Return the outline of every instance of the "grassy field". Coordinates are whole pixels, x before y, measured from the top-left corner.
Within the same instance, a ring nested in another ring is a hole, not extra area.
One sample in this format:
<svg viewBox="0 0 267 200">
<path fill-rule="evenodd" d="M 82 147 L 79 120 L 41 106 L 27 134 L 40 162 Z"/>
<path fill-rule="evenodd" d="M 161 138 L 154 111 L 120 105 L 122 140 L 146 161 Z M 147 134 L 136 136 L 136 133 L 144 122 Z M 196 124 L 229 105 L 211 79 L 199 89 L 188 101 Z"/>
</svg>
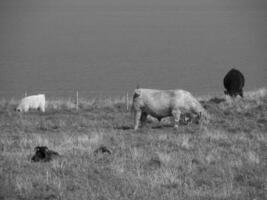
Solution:
<svg viewBox="0 0 267 200">
<path fill-rule="evenodd" d="M 255 91 L 247 92 L 244 99 L 218 103 L 215 98 L 203 98 L 202 103 L 211 115 L 212 119 L 209 124 L 205 125 L 192 124 L 188 125 L 181 125 L 177 130 L 173 129 L 167 121 L 159 126 L 159 122 L 151 120 L 145 128 L 133 132 L 133 118 L 129 110 L 127 113 L 123 99 L 94 99 L 81 101 L 79 111 L 75 111 L 75 105 L 69 100 L 53 100 L 48 101 L 46 113 L 33 112 L 25 114 L 17 113 L 13 111 L 18 101 L 14 100 L 0 100 L 0 199 L 17 199 L 34 200 L 38 199 L 95 200 L 125 200 L 129 199 L 152 200 L 158 199 L 183 200 L 229 199 L 256 200 L 267 199 L 267 96 L 266 89 Z M 33 154 L 33 148 L 38 145 L 45 145 L 62 155 L 59 159 L 46 163 L 33 163 L 29 160 Z M 113 153 L 93 153 L 101 145 L 105 146 Z"/>
</svg>

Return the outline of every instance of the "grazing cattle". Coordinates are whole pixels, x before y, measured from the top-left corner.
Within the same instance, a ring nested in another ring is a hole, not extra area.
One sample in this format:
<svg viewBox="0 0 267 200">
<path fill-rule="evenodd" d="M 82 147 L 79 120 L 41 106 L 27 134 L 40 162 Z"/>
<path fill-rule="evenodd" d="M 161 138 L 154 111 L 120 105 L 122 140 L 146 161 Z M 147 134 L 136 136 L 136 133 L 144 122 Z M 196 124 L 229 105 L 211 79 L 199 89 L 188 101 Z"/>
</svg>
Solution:
<svg viewBox="0 0 267 200">
<path fill-rule="evenodd" d="M 45 95 L 43 94 L 37 94 L 39 95 L 34 95 L 23 98 L 15 110 L 19 112 L 28 112 L 30 108 L 31 109 L 38 109 L 42 111 L 43 112 L 45 112 Z"/>
<path fill-rule="evenodd" d="M 34 162 L 46 162 L 50 161 L 55 158 L 59 156 L 59 154 L 57 152 L 50 150 L 45 146 L 38 146 L 34 148 L 35 153 L 33 157 L 30 159 Z"/>
<path fill-rule="evenodd" d="M 231 69 L 225 76 L 223 80 L 224 86 L 226 90 L 223 92 L 227 95 L 229 95 L 232 97 L 236 97 L 237 95 L 241 95 L 239 96 L 243 97 L 243 88 L 245 83 L 245 79 L 243 75 L 240 71 L 235 69 Z"/>
<path fill-rule="evenodd" d="M 209 118 L 208 114 L 198 101 L 188 92 L 183 90 L 165 90 L 145 89 L 139 88 L 135 89 L 133 97 L 133 103 L 132 108 L 135 114 L 135 124 L 134 129 L 137 130 L 139 126 L 139 122 L 141 121 L 141 125 L 143 125 L 148 115 L 150 115 L 156 118 L 160 121 L 164 117 L 172 116 L 174 120 L 174 127 L 178 127 L 179 120 L 182 113 L 190 112 L 198 114 L 202 117 L 203 116 L 207 119 Z"/>
</svg>

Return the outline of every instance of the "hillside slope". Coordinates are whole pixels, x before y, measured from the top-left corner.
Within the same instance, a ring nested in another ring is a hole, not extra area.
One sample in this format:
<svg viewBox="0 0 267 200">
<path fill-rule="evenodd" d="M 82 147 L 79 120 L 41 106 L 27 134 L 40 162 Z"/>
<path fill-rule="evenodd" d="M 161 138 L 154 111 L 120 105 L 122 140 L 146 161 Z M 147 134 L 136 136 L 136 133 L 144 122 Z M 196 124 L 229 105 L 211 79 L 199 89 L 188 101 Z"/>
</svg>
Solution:
<svg viewBox="0 0 267 200">
<path fill-rule="evenodd" d="M 116 199 L 189 199 L 243 199 L 267 199 L 267 97 L 265 88 L 257 91 L 246 93 L 244 99 L 229 101 L 222 98 L 202 98 L 201 102 L 211 115 L 212 119 L 208 125 L 191 124 L 187 125 L 182 125 L 175 131 L 167 121 L 161 125 L 156 121 L 152 121 L 137 132 L 133 131 L 133 119 L 130 112 L 127 112 L 122 100 L 112 101 L 82 100 L 79 111 L 75 110 L 72 103 L 68 101 L 49 101 L 46 113 L 33 112 L 25 114 L 16 113 L 13 111 L 16 101 L 1 101 L 0 108 L 0 199 L 97 199 L 101 200 Z M 33 163 L 29 160 L 33 154 L 33 148 L 38 145 L 45 145 L 59 153 L 62 157 L 49 163 Z M 110 150 L 111 154 L 95 152 L 101 146 L 105 146 Z"/>
</svg>

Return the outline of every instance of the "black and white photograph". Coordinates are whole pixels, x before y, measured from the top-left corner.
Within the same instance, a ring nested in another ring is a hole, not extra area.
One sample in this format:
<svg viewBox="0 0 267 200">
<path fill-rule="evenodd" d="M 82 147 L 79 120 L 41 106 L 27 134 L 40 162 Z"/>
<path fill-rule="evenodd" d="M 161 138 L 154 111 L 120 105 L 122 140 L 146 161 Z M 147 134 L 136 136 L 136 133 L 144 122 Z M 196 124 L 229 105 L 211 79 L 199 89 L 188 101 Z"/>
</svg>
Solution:
<svg viewBox="0 0 267 200">
<path fill-rule="evenodd" d="M 267 0 L 0 0 L 0 199 L 7 200 L 267 200 Z"/>
</svg>

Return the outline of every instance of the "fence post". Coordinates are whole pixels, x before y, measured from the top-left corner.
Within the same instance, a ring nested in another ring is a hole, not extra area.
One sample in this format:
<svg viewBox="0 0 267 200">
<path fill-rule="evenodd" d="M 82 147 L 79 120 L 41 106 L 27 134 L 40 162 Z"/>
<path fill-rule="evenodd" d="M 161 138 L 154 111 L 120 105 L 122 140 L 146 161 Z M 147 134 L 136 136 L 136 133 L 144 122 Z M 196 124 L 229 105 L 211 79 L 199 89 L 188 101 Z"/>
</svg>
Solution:
<svg viewBox="0 0 267 200">
<path fill-rule="evenodd" d="M 128 94 L 128 90 L 127 89 L 126 96 L 126 108 L 128 112 L 129 106 Z"/>
<path fill-rule="evenodd" d="M 24 96 L 27 97 L 27 92 L 26 90 Z"/>
<path fill-rule="evenodd" d="M 79 104 L 79 100 L 78 97 L 79 99 L 78 91 L 77 89 L 76 94 L 76 109 L 78 112 Z"/>
</svg>

